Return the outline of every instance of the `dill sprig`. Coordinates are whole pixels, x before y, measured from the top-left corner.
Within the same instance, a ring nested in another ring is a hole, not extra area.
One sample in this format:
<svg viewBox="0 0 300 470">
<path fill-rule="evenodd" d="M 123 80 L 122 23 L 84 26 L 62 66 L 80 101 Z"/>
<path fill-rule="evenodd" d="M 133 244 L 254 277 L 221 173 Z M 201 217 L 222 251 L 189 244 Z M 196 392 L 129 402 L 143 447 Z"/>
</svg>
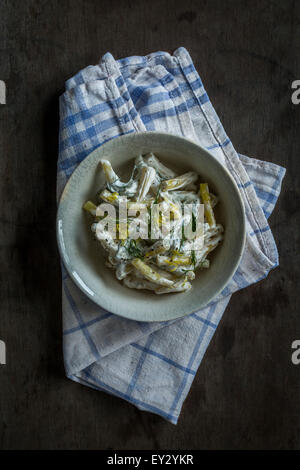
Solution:
<svg viewBox="0 0 300 470">
<path fill-rule="evenodd" d="M 160 195 L 161 189 L 161 184 L 163 183 L 160 183 L 159 186 L 154 202 L 155 205 L 156 203 L 157 205 L 158 201 Z"/>
<path fill-rule="evenodd" d="M 194 270 L 195 269 L 196 261 L 195 251 L 193 249 L 191 252 L 191 261 L 194 266 Z"/>
<path fill-rule="evenodd" d="M 134 258 L 138 258 L 142 259 L 143 258 L 143 254 L 141 249 L 137 245 L 136 240 L 130 239 L 129 244 L 126 248 L 129 254 Z"/>
</svg>

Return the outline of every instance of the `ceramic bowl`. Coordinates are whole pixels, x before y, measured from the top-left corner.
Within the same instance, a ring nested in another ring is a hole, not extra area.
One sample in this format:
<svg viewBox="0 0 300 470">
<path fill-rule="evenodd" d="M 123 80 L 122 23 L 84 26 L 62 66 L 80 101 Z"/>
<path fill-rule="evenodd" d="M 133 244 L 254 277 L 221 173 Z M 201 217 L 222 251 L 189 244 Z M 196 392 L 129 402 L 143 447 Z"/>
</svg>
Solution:
<svg viewBox="0 0 300 470">
<path fill-rule="evenodd" d="M 61 196 L 57 217 L 57 236 L 60 253 L 65 266 L 74 283 L 95 303 L 110 312 L 126 318 L 141 321 L 165 321 L 185 316 L 201 309 L 213 300 L 226 286 L 237 269 L 242 255 L 245 238 L 245 222 L 244 209 L 239 190 L 229 172 L 207 151 L 191 141 L 174 135 L 152 132 L 130 134 L 110 140 L 87 156 L 76 169 L 68 181 Z M 103 249 L 95 239 L 90 229 L 91 218 L 82 208 L 83 203 L 89 199 L 95 202 L 95 196 L 104 182 L 103 172 L 99 166 L 100 159 L 104 158 L 110 160 L 113 167 L 122 178 L 128 178 L 133 166 L 135 156 L 152 152 L 164 163 L 174 169 L 183 172 L 192 170 L 198 173 L 220 199 L 216 212 L 217 221 L 223 224 L 225 229 L 224 240 L 210 256 L 211 268 L 198 271 L 191 290 L 185 293 L 166 294 L 159 296 L 149 291 L 129 289 L 116 279 L 114 272 L 105 266 Z"/>
</svg>

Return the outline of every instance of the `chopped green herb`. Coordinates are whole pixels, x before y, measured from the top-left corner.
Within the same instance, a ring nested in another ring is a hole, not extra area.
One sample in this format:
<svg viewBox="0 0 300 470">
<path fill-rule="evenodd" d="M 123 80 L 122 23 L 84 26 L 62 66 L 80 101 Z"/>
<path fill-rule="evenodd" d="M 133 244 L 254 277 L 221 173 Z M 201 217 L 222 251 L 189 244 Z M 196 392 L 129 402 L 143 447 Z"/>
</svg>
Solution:
<svg viewBox="0 0 300 470">
<path fill-rule="evenodd" d="M 137 258 L 143 258 L 143 254 L 141 250 L 137 245 L 136 240 L 130 239 L 129 244 L 126 248 L 128 252 L 132 257 Z"/>
<path fill-rule="evenodd" d="M 182 254 L 182 248 L 184 241 L 185 243 L 186 238 L 184 232 L 184 225 L 183 223 L 181 228 L 182 232 L 182 235 L 179 248 L 179 250 Z"/>
<path fill-rule="evenodd" d="M 192 263 L 194 266 L 195 268 L 196 263 L 196 259 L 195 252 L 193 249 L 191 252 L 191 259 Z"/>
<path fill-rule="evenodd" d="M 194 213 L 192 211 L 192 231 L 195 232 L 196 230 L 196 217 Z"/>
<path fill-rule="evenodd" d="M 161 187 L 161 183 L 160 183 L 156 196 L 154 202 L 155 205 L 156 203 L 157 205 L 158 201 L 160 195 Z"/>
</svg>

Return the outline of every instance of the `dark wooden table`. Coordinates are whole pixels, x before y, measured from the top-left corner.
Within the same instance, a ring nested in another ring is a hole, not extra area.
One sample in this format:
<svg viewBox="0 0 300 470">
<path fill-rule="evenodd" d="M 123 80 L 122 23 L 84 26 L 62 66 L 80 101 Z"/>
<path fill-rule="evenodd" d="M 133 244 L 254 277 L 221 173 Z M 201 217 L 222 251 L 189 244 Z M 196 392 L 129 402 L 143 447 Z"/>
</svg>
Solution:
<svg viewBox="0 0 300 470">
<path fill-rule="evenodd" d="M 300 78 L 299 3 L 293 0 L 199 1 L 34 0 L 0 0 L 0 79 L 7 83 L 7 104 L 0 107 L 0 189 L 1 193 L 0 270 L 0 338 L 7 343 L 7 365 L 0 365 L 0 448 L 7 449 L 261 449 L 294 449 L 300 447 L 300 367 L 291 363 L 291 342 L 300 338 L 299 293 L 299 150 L 300 107 L 291 103 L 291 82 Z M 267 279 L 234 295 L 199 369 L 176 427 L 156 416 L 139 410 L 122 400 L 71 382 L 64 377 L 61 335 L 61 296 L 60 269 L 55 237 L 55 196 L 58 129 L 58 98 L 64 87 L 64 81 L 86 65 L 95 63 L 108 50 L 117 58 L 160 50 L 172 51 L 182 45 L 190 51 L 211 99 L 230 137 L 239 152 L 284 165 L 288 169 L 280 199 L 270 222 L 279 249 L 281 266 L 270 273 Z"/>
</svg>

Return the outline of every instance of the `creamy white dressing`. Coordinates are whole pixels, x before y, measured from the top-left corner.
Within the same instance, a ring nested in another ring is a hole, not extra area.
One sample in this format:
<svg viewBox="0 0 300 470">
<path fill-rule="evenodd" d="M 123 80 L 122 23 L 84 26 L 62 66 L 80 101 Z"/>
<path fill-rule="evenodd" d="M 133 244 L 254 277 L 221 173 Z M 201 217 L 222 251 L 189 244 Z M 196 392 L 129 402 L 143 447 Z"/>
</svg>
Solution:
<svg viewBox="0 0 300 470">
<path fill-rule="evenodd" d="M 115 239 L 108 233 L 104 240 L 97 235 L 97 218 L 91 225 L 91 229 L 99 240 L 107 255 L 107 266 L 115 270 L 116 278 L 130 288 L 151 290 L 158 294 L 188 291 L 192 286 L 191 282 L 195 278 L 197 269 L 208 269 L 210 264 L 208 257 L 209 253 L 216 248 L 223 238 L 223 229 L 222 225 L 215 223 L 215 218 L 211 216 L 213 209 L 218 202 L 217 196 L 206 192 L 205 203 L 199 192 L 199 177 L 196 173 L 191 171 L 179 176 L 171 169 L 162 164 L 153 153 L 136 158 L 132 173 L 128 182 L 122 182 L 111 166 L 110 162 L 106 160 L 101 161 L 106 180 L 105 187 L 101 189 L 99 204 L 104 201 L 112 204 L 117 208 L 120 201 L 126 199 L 128 204 L 128 208 L 133 210 L 141 203 L 146 204 L 148 212 L 154 209 L 154 204 L 160 203 L 162 217 L 170 211 L 174 215 L 170 222 L 170 234 L 159 240 L 143 239 L 141 237 L 136 240 L 130 237 L 130 224 L 135 224 L 135 228 L 141 232 L 142 228 L 148 232 L 148 221 L 146 227 L 141 215 L 132 216 L 128 221 L 126 240 Z M 182 237 L 182 225 L 191 221 L 192 213 L 186 214 L 182 210 L 183 204 L 197 204 L 204 203 L 204 209 L 208 208 L 210 218 L 204 220 L 203 231 L 203 243 L 200 249 L 192 250 L 190 241 Z M 95 218 L 96 206 L 88 201 L 84 206 Z"/>
</svg>

